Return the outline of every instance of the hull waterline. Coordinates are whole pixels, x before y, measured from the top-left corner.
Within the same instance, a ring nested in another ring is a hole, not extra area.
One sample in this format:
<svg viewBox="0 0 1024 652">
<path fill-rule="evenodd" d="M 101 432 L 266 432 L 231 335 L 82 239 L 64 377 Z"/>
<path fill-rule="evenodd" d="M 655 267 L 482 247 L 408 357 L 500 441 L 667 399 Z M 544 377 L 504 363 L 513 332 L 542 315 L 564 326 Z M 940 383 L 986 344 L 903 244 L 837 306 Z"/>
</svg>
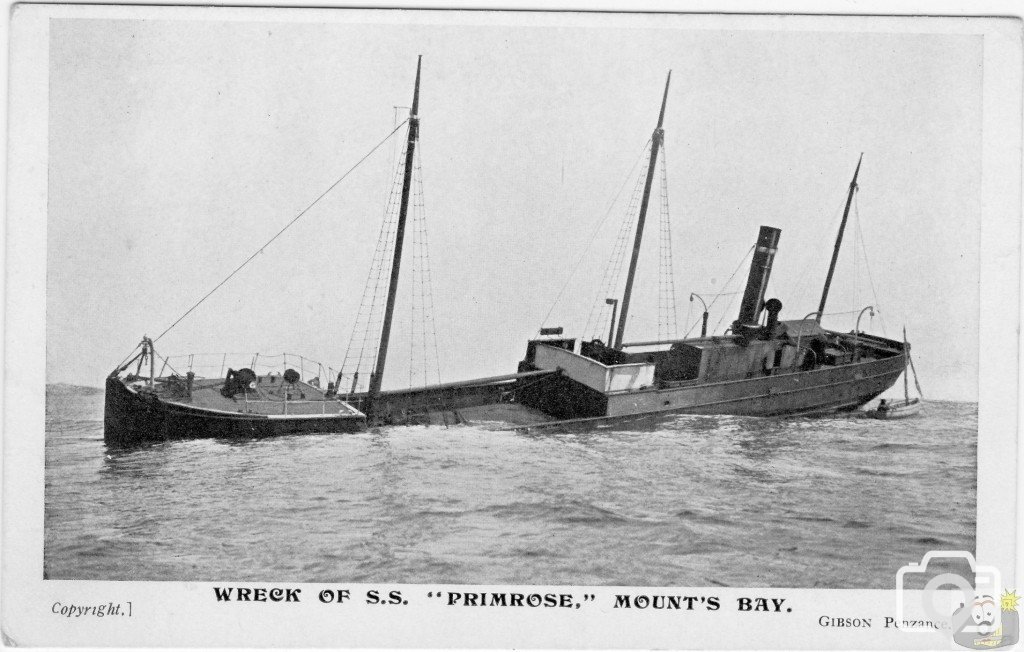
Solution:
<svg viewBox="0 0 1024 652">
<path fill-rule="evenodd" d="M 894 384 L 902 371 L 902 356 L 834 368 L 672 388 L 657 388 L 602 394 L 563 375 L 553 377 L 545 383 L 521 390 L 517 399 L 557 418 L 568 420 L 648 414 L 719 414 L 767 417 L 816 415 L 859 408 L 872 400 Z"/>
<path fill-rule="evenodd" d="M 217 438 L 253 438 L 312 433 L 340 433 L 355 432 L 365 428 L 365 416 L 356 411 L 342 414 L 311 414 L 289 415 L 237 413 L 201 408 L 163 400 L 151 393 L 130 388 L 120 379 L 111 376 L 106 383 L 104 418 L 104 442 L 112 446 L 131 446 L 149 442 L 180 439 Z"/>
</svg>

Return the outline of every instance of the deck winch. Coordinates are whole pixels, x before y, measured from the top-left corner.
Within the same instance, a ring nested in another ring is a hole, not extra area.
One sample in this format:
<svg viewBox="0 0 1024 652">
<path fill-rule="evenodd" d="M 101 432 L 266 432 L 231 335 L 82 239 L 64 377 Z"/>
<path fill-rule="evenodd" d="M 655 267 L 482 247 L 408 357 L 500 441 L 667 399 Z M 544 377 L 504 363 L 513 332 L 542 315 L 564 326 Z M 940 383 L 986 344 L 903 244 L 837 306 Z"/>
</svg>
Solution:
<svg viewBox="0 0 1024 652">
<path fill-rule="evenodd" d="M 221 389 L 221 394 L 227 398 L 232 398 L 237 394 L 256 390 L 257 380 L 257 375 L 252 369 L 246 368 L 235 370 L 229 368 L 226 376 L 224 385 Z"/>
</svg>

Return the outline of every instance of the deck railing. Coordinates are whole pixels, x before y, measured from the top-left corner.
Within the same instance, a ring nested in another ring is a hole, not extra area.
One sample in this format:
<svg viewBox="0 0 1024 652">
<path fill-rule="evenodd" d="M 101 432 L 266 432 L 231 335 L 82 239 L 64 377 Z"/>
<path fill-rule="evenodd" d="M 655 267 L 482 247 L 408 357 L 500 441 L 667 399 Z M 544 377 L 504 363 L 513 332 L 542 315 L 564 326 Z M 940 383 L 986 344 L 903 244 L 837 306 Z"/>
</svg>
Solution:
<svg viewBox="0 0 1024 652">
<path fill-rule="evenodd" d="M 229 369 L 250 368 L 258 375 L 283 374 L 287 369 L 292 368 L 298 371 L 302 380 L 308 382 L 316 380 L 316 384 L 326 387 L 327 382 L 333 382 L 337 377 L 337 370 L 312 359 L 299 354 L 287 353 L 272 354 L 244 353 L 202 353 L 176 354 L 163 357 L 158 378 L 172 373 L 182 376 L 189 372 L 195 373 L 196 378 L 224 378 Z"/>
</svg>

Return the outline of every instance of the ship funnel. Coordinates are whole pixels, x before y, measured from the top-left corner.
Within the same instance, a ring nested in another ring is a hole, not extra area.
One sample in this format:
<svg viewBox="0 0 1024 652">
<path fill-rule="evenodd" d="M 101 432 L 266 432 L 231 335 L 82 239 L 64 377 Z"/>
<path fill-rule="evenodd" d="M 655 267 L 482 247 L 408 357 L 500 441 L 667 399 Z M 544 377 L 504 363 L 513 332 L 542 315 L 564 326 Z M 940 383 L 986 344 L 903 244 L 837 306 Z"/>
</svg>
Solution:
<svg viewBox="0 0 1024 652">
<path fill-rule="evenodd" d="M 758 324 L 771 271 L 774 256 L 776 252 L 781 230 L 770 226 L 761 226 L 752 260 L 749 274 L 740 309 L 739 315 L 734 328 L 734 333 L 744 326 L 755 328 Z"/>
</svg>

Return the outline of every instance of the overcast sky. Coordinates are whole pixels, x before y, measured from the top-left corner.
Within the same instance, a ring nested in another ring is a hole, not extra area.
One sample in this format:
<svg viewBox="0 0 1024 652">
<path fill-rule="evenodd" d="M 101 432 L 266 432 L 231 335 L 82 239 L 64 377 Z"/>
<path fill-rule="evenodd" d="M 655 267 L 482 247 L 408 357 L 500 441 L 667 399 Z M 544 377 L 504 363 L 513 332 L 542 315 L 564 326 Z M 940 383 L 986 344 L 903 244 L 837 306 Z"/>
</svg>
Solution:
<svg viewBox="0 0 1024 652">
<path fill-rule="evenodd" d="M 861 151 L 860 189 L 830 298 L 829 311 L 852 311 L 874 303 L 881 315 L 861 323 L 870 332 L 898 338 L 905 323 L 925 392 L 933 398 L 977 400 L 979 222 L 981 195 L 981 36 L 872 32 L 867 22 L 851 23 L 851 31 L 734 30 L 695 29 L 687 17 L 648 16 L 625 25 L 613 14 L 580 20 L 554 14 L 449 22 L 433 13 L 430 24 L 338 12 L 338 22 L 264 21 L 209 21 L 62 20 L 51 23 L 47 335 L 47 380 L 97 386 L 144 334 L 157 335 L 326 188 L 394 127 L 395 105 L 409 105 L 417 55 L 422 54 L 422 161 L 443 381 L 512 372 L 564 284 L 569 283 L 545 325 L 562 325 L 573 336 L 583 328 L 626 208 L 622 200 L 596 229 L 655 125 L 666 73 L 673 70 L 665 124 L 676 287 L 681 321 L 700 317 L 686 300 L 690 292 L 720 292 L 765 223 L 783 229 L 768 295 L 783 300 L 782 318 L 800 318 L 817 307 L 847 187 Z M 302 354 L 337 367 L 344 355 L 379 231 L 394 151 L 386 146 L 157 345 L 162 353 L 241 351 Z M 657 336 L 657 220 L 647 232 L 627 341 Z M 395 341 L 384 386 L 408 385 L 408 295 L 399 296 Z M 740 300 L 725 296 L 712 312 L 711 326 L 733 320 Z M 854 316 L 834 315 L 825 325 L 849 331 Z M 746 264 L 728 290 L 742 290 Z"/>
</svg>

